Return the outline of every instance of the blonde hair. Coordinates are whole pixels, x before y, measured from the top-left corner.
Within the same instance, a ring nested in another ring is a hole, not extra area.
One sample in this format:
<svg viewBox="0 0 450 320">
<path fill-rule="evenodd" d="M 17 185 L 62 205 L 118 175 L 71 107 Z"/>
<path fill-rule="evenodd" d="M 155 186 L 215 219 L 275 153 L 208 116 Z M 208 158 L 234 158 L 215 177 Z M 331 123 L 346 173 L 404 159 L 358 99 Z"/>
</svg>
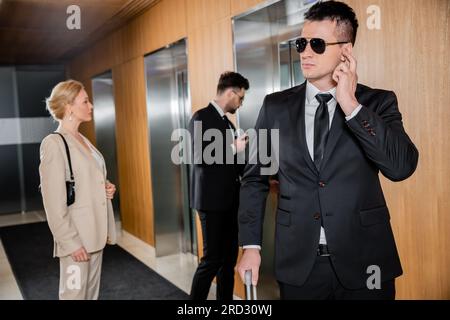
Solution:
<svg viewBox="0 0 450 320">
<path fill-rule="evenodd" d="M 66 111 L 67 104 L 72 104 L 77 96 L 84 88 L 83 84 L 78 81 L 74 80 L 69 80 L 58 83 L 54 88 L 53 87 L 50 97 L 46 98 L 46 107 L 47 109 L 55 120 L 62 120 Z"/>
</svg>

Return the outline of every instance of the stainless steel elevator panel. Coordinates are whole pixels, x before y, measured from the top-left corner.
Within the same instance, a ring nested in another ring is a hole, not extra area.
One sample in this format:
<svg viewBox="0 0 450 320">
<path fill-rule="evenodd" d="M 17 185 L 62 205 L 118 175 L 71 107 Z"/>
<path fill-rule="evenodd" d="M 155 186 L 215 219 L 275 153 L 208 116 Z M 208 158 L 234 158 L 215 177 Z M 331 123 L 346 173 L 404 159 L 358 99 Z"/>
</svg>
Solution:
<svg viewBox="0 0 450 320">
<path fill-rule="evenodd" d="M 112 202 L 114 208 L 116 219 L 120 219 L 119 209 L 120 210 L 119 190 L 120 186 L 118 178 L 118 173 L 116 151 L 115 124 L 115 110 L 113 84 L 112 75 L 111 71 L 92 78 L 92 85 L 94 112 L 94 117 L 96 140 L 96 145 L 97 147 L 104 157 L 108 173 L 108 178 L 112 183 L 116 185 L 117 191 Z"/>
<path fill-rule="evenodd" d="M 192 244 L 193 239 L 192 230 L 193 221 L 188 199 L 188 169 L 186 165 L 177 165 L 172 162 L 171 157 L 172 149 L 176 143 L 171 141 L 171 137 L 174 130 L 180 128 L 187 128 L 187 123 L 190 116 L 190 106 L 188 90 L 186 41 L 182 40 L 145 57 L 145 61 L 147 89 L 147 103 L 150 149 L 153 197 L 156 256 L 162 256 L 193 251 Z"/>
<path fill-rule="evenodd" d="M 51 117 L 45 106 L 45 99 L 49 94 L 54 86 L 65 78 L 64 65 L 47 65 L 43 66 L 31 65 L 6 67 L 0 66 L 0 215 L 43 210 L 42 196 L 38 190 L 40 180 L 38 167 L 40 162 L 39 155 L 40 144 L 43 138 L 56 129 L 57 124 Z"/>
<path fill-rule="evenodd" d="M 308 0 L 286 0 L 284 1 L 272 1 L 266 6 L 238 16 L 233 19 L 234 56 L 236 70 L 250 80 L 250 89 L 246 96 L 245 104 L 238 112 L 238 121 L 240 128 L 246 130 L 254 127 L 257 118 L 265 95 L 282 90 L 287 89 L 304 81 L 299 64 L 299 56 L 295 49 L 295 40 L 301 33 L 304 13 L 316 1 Z M 270 193 L 267 200 L 262 248 L 262 262 L 258 293 L 260 299 L 276 299 L 279 295 L 273 269 L 274 247 L 275 217 L 277 205 L 277 193 Z"/>
</svg>

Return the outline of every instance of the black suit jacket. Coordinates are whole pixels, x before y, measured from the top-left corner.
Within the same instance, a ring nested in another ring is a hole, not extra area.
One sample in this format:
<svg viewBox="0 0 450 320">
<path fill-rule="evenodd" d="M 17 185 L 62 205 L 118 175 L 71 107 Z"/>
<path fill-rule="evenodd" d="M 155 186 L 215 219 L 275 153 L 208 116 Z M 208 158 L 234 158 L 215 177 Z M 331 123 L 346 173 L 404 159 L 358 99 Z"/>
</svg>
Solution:
<svg viewBox="0 0 450 320">
<path fill-rule="evenodd" d="M 390 217 L 379 179 L 379 171 L 391 181 L 401 181 L 414 173 L 418 160 L 418 151 L 404 130 L 395 94 L 389 91 L 373 89 L 362 85 L 357 85 L 356 96 L 363 107 L 356 116 L 347 122 L 339 104 L 336 108 L 320 172 L 316 168 L 308 152 L 305 133 L 305 84 L 266 96 L 256 124 L 256 129 L 279 129 L 280 140 L 278 180 L 280 189 L 276 219 L 275 250 L 275 270 L 277 281 L 299 286 L 304 283 L 313 267 L 320 235 L 321 219 L 325 228 L 327 243 L 332 254 L 331 259 L 338 276 L 344 286 L 351 289 L 366 287 L 368 277 L 367 268 L 372 265 L 380 267 L 382 282 L 403 274 L 390 223 Z M 240 194 L 239 223 L 240 245 L 261 244 L 263 219 L 267 194 L 269 190 L 268 177 L 260 175 L 261 163 L 247 165 L 244 172 Z"/>
<path fill-rule="evenodd" d="M 209 129 L 218 129 L 222 138 L 222 156 L 218 163 L 208 164 L 204 162 L 200 164 L 193 164 L 191 174 L 190 203 L 191 208 L 201 211 L 226 211 L 237 207 L 239 199 L 240 176 L 244 168 L 243 164 L 237 165 L 237 155 L 233 156 L 231 145 L 233 138 L 230 128 L 224 119 L 220 115 L 211 103 L 207 107 L 199 110 L 194 114 L 189 124 L 189 129 L 192 139 L 192 153 L 195 160 L 196 141 L 202 141 L 203 134 Z M 201 146 L 197 149 L 203 153 L 208 146 L 216 141 L 213 137 L 212 141 L 203 141 Z M 202 130 L 199 132 L 194 132 L 194 124 L 197 120 L 202 123 Z M 226 162 L 226 156 L 227 152 L 231 157 L 231 161 Z M 195 135 L 201 134 L 201 138 Z M 215 155 L 215 151 L 211 154 Z"/>
</svg>

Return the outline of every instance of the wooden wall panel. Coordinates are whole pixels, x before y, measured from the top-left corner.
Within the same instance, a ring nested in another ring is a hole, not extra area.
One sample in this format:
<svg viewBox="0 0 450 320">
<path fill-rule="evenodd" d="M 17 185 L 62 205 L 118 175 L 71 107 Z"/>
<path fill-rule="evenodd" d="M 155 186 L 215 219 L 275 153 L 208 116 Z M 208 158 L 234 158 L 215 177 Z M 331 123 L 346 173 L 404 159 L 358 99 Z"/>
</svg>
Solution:
<svg viewBox="0 0 450 320">
<path fill-rule="evenodd" d="M 189 0 L 186 8 L 187 22 L 187 28 L 189 32 L 195 29 L 216 24 L 220 20 L 230 17 L 230 0 L 210 1 L 212 0 Z"/>
<path fill-rule="evenodd" d="M 231 0 L 231 15 L 234 16 L 241 14 L 253 9 L 254 8 L 259 6 L 263 6 L 268 5 L 266 4 L 274 1 L 272 0 Z"/>
<path fill-rule="evenodd" d="M 88 138 L 95 146 L 96 140 L 95 131 L 95 127 L 94 123 L 95 119 L 93 119 L 93 120 L 87 123 L 83 123 L 81 124 L 79 129 L 83 134 L 86 138 Z M 87 93 L 91 102 L 92 102 L 92 96 L 93 98 L 92 91 L 92 82 L 88 79 L 83 79 L 85 80 L 80 80 L 80 81 L 84 86 Z"/>
<path fill-rule="evenodd" d="M 192 105 L 192 112 L 206 106 L 215 95 L 220 74 L 225 71 L 234 69 L 232 47 L 232 35 L 231 22 L 230 18 L 225 18 L 209 26 L 196 29 L 188 33 L 188 45 L 189 49 L 188 58 L 188 69 L 190 81 L 190 85 Z"/>
<path fill-rule="evenodd" d="M 154 9 L 149 11 L 145 16 L 142 16 L 146 23 L 145 34 L 146 45 L 143 50 L 145 54 L 152 52 L 165 46 L 186 37 L 187 31 L 186 7 L 187 3 L 185 0 L 164 0 L 157 4 Z"/>
<path fill-rule="evenodd" d="M 121 44 L 121 49 L 123 56 L 121 63 L 129 60 L 143 55 L 144 51 L 145 44 L 144 31 L 146 27 L 146 22 L 142 19 L 145 14 L 132 21 L 119 31 L 120 36 L 119 37 Z"/>
<path fill-rule="evenodd" d="M 397 280 L 397 298 L 402 299 L 450 299 L 450 252 L 446 249 L 450 246 L 449 191 L 450 164 L 448 132 L 450 89 L 449 73 L 450 67 L 448 51 L 450 47 L 449 32 L 450 2 L 445 0 L 416 1 L 404 0 L 393 1 L 383 0 L 352 0 L 347 2 L 355 9 L 360 21 L 360 27 L 355 52 L 358 62 L 359 81 L 370 86 L 392 90 L 396 92 L 405 127 L 420 152 L 418 169 L 412 178 L 400 183 L 394 183 L 383 178 L 383 186 L 391 214 L 393 227 L 405 274 Z M 381 10 L 381 30 L 370 31 L 366 26 L 367 10 L 368 5 L 378 5 Z"/>
<path fill-rule="evenodd" d="M 185 0 L 165 0 L 159 2 L 149 10 L 130 22 L 127 26 L 117 31 L 117 40 L 120 42 L 118 46 L 123 55 L 119 63 L 147 54 L 179 40 L 186 36 L 186 27 Z"/>
<path fill-rule="evenodd" d="M 116 49 L 115 42 L 113 42 L 113 37 L 111 36 L 103 39 L 90 49 L 85 51 L 67 65 L 67 72 L 69 76 L 77 80 L 86 80 L 90 81 L 93 77 L 109 70 L 114 66 L 117 59 L 116 53 L 120 53 Z"/>
<path fill-rule="evenodd" d="M 116 114 L 116 136 L 119 180 L 121 184 L 120 197 L 122 225 L 124 229 L 154 247 L 153 212 L 148 134 L 146 105 L 144 65 L 143 56 L 113 68 L 113 74 Z"/>
<path fill-rule="evenodd" d="M 110 70 L 112 65 L 115 65 L 116 58 L 114 54 L 104 54 L 107 52 L 116 52 L 114 46 L 113 37 L 110 36 L 103 39 L 95 46 L 89 52 L 86 59 L 88 59 L 87 63 L 91 67 L 88 74 L 84 74 L 85 77 L 90 77 L 95 76 Z"/>
</svg>

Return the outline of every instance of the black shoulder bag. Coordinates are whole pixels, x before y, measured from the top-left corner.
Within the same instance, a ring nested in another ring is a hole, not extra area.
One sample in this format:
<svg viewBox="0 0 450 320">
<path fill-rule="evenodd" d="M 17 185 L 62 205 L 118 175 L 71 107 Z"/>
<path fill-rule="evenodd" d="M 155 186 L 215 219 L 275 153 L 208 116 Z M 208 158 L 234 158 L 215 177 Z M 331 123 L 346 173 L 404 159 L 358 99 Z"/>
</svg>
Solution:
<svg viewBox="0 0 450 320">
<path fill-rule="evenodd" d="M 70 172 L 70 181 L 66 181 L 67 206 L 68 206 L 72 205 L 75 201 L 75 183 L 72 169 L 71 160 L 69 149 L 66 141 L 63 135 L 57 132 L 52 133 L 54 134 L 58 134 L 62 139 L 64 143 Z"/>
</svg>

